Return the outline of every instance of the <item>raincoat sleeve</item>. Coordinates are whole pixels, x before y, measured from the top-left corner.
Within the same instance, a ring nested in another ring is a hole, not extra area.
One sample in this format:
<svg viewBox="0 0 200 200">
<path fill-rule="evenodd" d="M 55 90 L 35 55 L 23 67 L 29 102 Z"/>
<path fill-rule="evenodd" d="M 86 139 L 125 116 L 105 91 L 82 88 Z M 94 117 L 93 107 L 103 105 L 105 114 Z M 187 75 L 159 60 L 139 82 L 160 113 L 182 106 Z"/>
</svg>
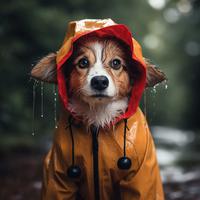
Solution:
<svg viewBox="0 0 200 200">
<path fill-rule="evenodd" d="M 124 200 L 164 200 L 164 198 L 161 179 L 160 176 L 159 169 L 156 156 L 155 148 L 153 140 L 149 130 L 146 127 L 145 135 L 143 132 L 143 138 L 144 136 L 143 143 L 144 144 L 138 143 L 138 145 L 136 140 L 135 148 L 139 158 L 138 157 L 139 166 L 138 170 L 136 172 L 130 171 L 130 172 L 127 177 L 120 181 L 120 187 L 121 199 Z M 141 145 L 145 145 L 145 149 L 141 151 Z"/>
<path fill-rule="evenodd" d="M 59 146 L 54 144 L 54 145 L 49 152 L 44 162 L 43 182 L 42 193 L 42 200 L 75 200 L 76 198 L 77 186 L 75 182 L 69 180 L 66 173 L 66 168 L 67 168 L 63 162 L 64 159 L 60 150 Z"/>
</svg>

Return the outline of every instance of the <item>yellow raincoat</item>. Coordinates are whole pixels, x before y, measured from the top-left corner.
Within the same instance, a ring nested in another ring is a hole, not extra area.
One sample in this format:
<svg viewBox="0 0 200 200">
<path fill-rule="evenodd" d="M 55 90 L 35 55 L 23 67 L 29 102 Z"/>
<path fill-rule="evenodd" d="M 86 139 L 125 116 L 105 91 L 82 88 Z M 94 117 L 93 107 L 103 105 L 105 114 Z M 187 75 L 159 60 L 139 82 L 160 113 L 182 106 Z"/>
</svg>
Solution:
<svg viewBox="0 0 200 200">
<path fill-rule="evenodd" d="M 69 23 L 68 32 L 62 46 L 57 54 L 57 77 L 59 93 L 63 108 L 60 117 L 52 146 L 45 160 L 42 195 L 42 200 L 96 200 L 98 199 L 105 200 L 164 200 L 163 192 L 153 139 L 150 132 L 145 118 L 138 106 L 140 99 L 146 83 L 146 66 L 142 56 L 140 45 L 132 37 L 126 26 L 117 24 L 109 19 L 104 20 L 83 20 Z M 129 101 L 129 104 L 126 113 L 114 120 L 112 124 L 106 128 L 100 128 L 95 139 L 92 131 L 88 130 L 81 122 L 74 119 L 73 114 L 69 112 L 67 107 L 68 99 L 66 91 L 67 90 L 62 72 L 62 66 L 73 52 L 73 44 L 76 40 L 86 35 L 96 35 L 100 37 L 112 36 L 117 38 L 129 45 L 132 53 L 132 58 L 137 65 L 141 75 L 134 84 Z M 124 152 L 131 161 L 131 168 L 123 169 L 118 168 L 118 159 L 123 156 Z M 73 165 L 78 166 L 82 172 L 76 178 L 70 177 L 68 173 L 69 169 Z M 126 138 L 124 133 L 126 131 Z"/>
</svg>

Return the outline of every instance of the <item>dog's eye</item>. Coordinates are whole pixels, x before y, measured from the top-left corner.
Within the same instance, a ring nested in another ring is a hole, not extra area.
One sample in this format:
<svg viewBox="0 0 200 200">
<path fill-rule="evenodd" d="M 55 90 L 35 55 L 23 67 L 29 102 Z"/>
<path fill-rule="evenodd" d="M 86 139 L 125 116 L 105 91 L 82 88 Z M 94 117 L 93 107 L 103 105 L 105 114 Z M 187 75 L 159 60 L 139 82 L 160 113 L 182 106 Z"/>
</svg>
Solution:
<svg viewBox="0 0 200 200">
<path fill-rule="evenodd" d="M 81 58 L 78 63 L 78 66 L 81 68 L 87 68 L 89 65 L 89 60 L 86 58 Z"/>
<path fill-rule="evenodd" d="M 113 59 L 111 62 L 111 67 L 116 70 L 120 69 L 121 65 L 121 61 L 118 59 Z"/>
</svg>

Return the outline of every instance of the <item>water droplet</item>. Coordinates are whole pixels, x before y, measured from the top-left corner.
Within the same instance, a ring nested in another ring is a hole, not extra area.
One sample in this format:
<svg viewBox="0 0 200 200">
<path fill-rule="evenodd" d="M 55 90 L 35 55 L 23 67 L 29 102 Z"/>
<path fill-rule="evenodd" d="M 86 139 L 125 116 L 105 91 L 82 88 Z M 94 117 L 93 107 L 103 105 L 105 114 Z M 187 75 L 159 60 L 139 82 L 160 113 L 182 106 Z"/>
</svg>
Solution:
<svg viewBox="0 0 200 200">
<path fill-rule="evenodd" d="M 55 83 L 53 86 L 54 101 L 54 118 L 55 128 L 57 128 L 57 89 Z"/>
<path fill-rule="evenodd" d="M 153 89 L 153 93 L 154 93 L 158 92 L 156 90 L 156 86 L 154 86 Z"/>
<path fill-rule="evenodd" d="M 163 83 L 164 83 L 164 87 L 167 91 L 168 87 L 168 83 L 166 79 Z"/>
<path fill-rule="evenodd" d="M 45 117 L 44 116 L 44 83 L 45 82 L 41 81 L 41 118 Z"/>
<path fill-rule="evenodd" d="M 35 108 L 36 94 L 36 88 L 38 81 L 36 80 L 34 80 L 33 86 L 32 90 L 33 88 L 32 95 L 32 136 L 36 135 L 35 134 Z"/>
</svg>

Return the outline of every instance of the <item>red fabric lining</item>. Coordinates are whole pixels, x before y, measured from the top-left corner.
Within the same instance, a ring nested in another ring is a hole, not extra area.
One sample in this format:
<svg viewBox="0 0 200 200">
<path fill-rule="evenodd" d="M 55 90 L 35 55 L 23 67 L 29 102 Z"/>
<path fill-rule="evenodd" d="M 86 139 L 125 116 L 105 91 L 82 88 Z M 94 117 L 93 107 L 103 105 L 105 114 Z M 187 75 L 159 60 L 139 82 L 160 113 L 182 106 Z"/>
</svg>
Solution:
<svg viewBox="0 0 200 200">
<path fill-rule="evenodd" d="M 120 24 L 118 25 L 114 25 L 99 29 L 94 31 L 86 32 L 80 34 L 73 38 L 72 43 L 72 47 L 70 50 L 64 57 L 57 65 L 57 73 L 58 85 L 59 95 L 64 106 L 67 111 L 68 100 L 68 96 L 67 98 L 65 79 L 64 75 L 62 72 L 62 66 L 67 60 L 71 55 L 73 51 L 73 43 L 78 39 L 83 36 L 93 34 L 99 37 L 102 37 L 113 36 L 120 40 L 121 40 L 127 44 L 130 48 L 132 55 L 132 59 L 138 63 L 138 66 L 141 73 L 141 77 L 134 83 L 131 94 L 127 111 L 122 115 L 117 118 L 113 123 L 114 124 L 121 120 L 121 119 L 128 118 L 135 113 L 142 95 L 146 82 L 146 67 L 144 61 L 137 57 L 134 50 L 134 45 L 132 39 L 131 33 L 125 25 Z"/>
</svg>

